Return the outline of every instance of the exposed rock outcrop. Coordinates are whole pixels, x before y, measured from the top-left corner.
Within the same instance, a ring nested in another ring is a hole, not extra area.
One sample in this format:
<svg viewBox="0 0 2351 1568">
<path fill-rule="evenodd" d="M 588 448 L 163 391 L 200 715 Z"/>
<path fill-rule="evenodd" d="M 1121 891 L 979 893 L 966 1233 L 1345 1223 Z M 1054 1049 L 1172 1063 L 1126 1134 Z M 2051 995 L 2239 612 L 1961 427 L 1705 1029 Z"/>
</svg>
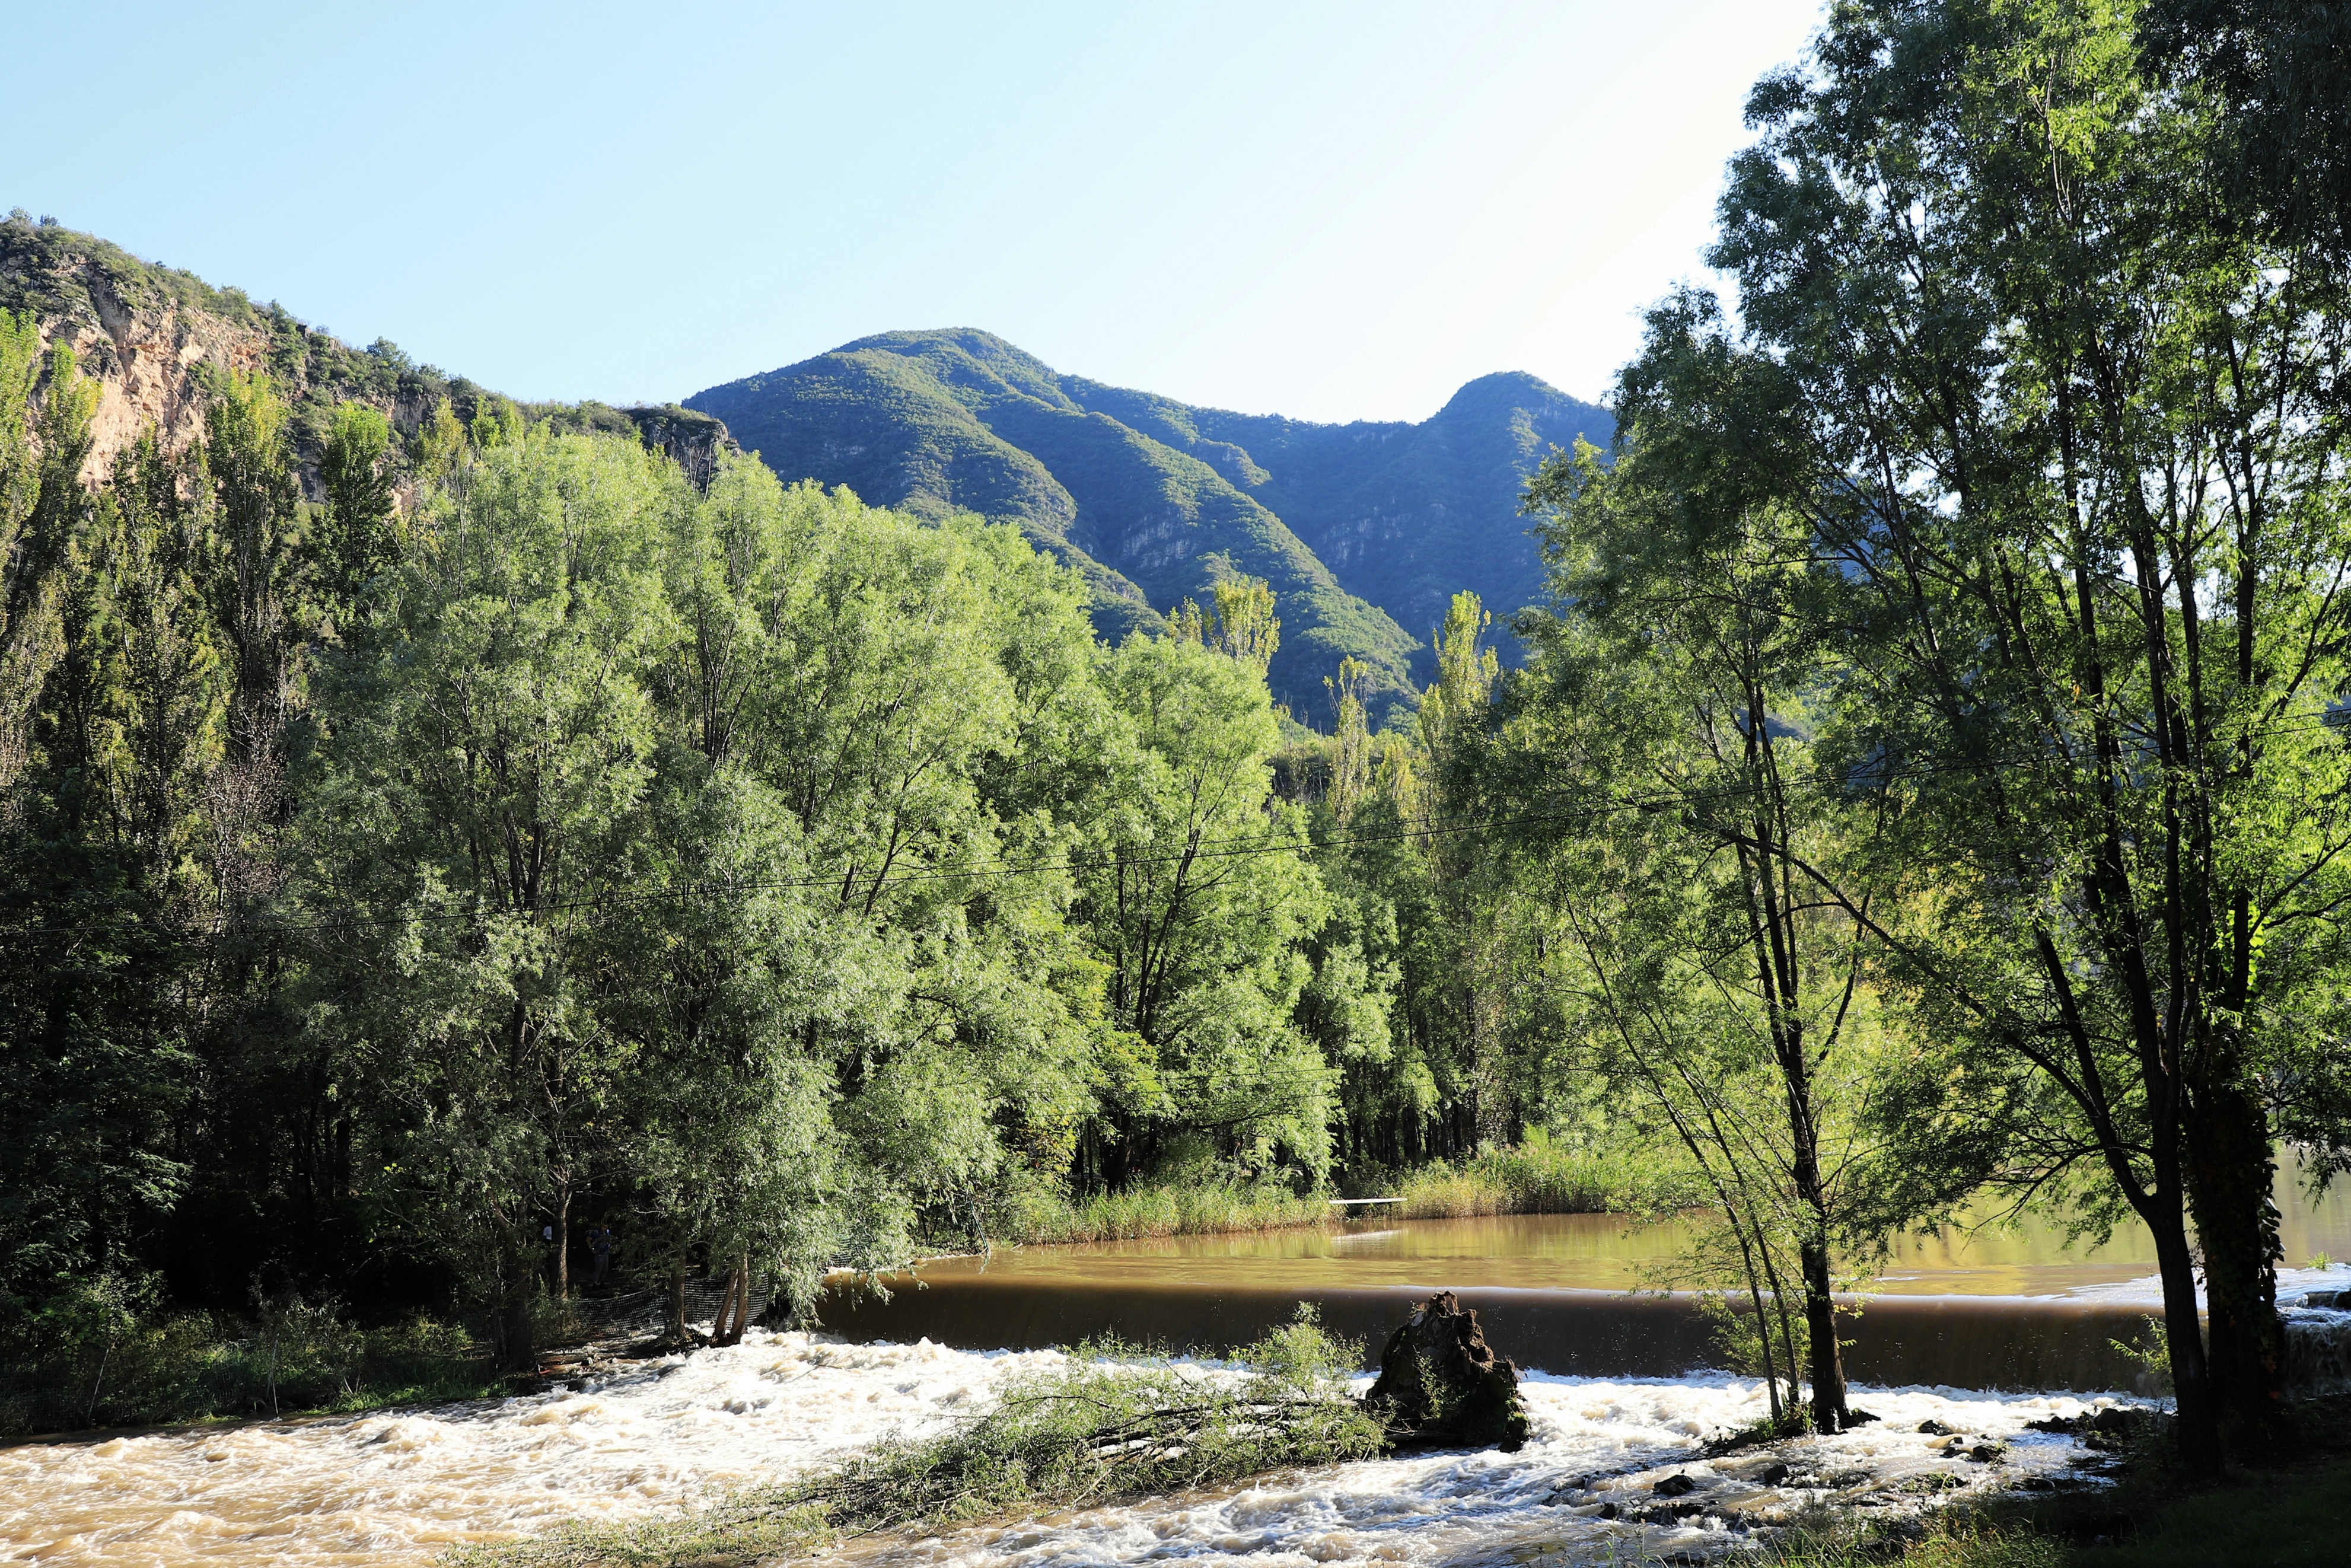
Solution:
<svg viewBox="0 0 2351 1568">
<path fill-rule="evenodd" d="M 205 439 L 205 414 L 221 375 L 266 371 L 290 408 L 290 432 L 309 500 L 324 499 L 316 467 L 336 402 L 360 402 L 379 409 L 403 437 L 413 436 L 445 400 L 461 421 L 472 421 L 484 407 L 505 408 L 509 401 L 464 378 L 415 363 L 388 340 L 356 349 L 274 304 L 257 305 L 235 288 L 215 288 L 193 275 L 141 259 L 101 239 L 47 222 L 37 224 L 20 211 L 0 219 L 0 308 L 33 317 L 45 348 L 71 350 L 79 372 L 100 389 L 84 480 L 97 482 L 150 428 L 174 455 Z M 621 411 L 595 402 L 519 404 L 526 418 L 553 420 L 559 428 L 631 434 L 680 462 L 697 485 L 706 486 L 722 455 L 736 446 L 718 419 L 674 406 Z"/>
<path fill-rule="evenodd" d="M 1382 1354 L 1380 1375 L 1365 1400 L 1385 1423 L 1393 1447 L 1493 1447 L 1510 1453 L 1523 1447 L 1529 1429 L 1514 1364 L 1492 1353 L 1474 1310 L 1463 1310 L 1453 1292 L 1444 1291 L 1422 1304 L 1391 1336 Z"/>
<path fill-rule="evenodd" d="M 623 411 L 633 420 L 645 444 L 676 461 L 698 489 L 706 489 L 716 472 L 722 455 L 740 451 L 723 422 L 713 416 L 674 404 L 634 407 Z"/>
<path fill-rule="evenodd" d="M 100 396 L 92 424 L 92 447 L 83 477 L 93 481 L 110 470 L 117 456 L 152 427 L 167 448 L 176 453 L 203 439 L 206 395 L 200 367 L 252 371 L 268 363 L 270 344 L 258 311 L 241 296 L 213 290 L 192 277 L 140 261 L 104 243 L 50 224 L 36 225 L 19 213 L 0 223 L 0 308 L 23 311 L 36 318 L 45 348 L 70 350 L 81 374 L 99 383 Z"/>
</svg>

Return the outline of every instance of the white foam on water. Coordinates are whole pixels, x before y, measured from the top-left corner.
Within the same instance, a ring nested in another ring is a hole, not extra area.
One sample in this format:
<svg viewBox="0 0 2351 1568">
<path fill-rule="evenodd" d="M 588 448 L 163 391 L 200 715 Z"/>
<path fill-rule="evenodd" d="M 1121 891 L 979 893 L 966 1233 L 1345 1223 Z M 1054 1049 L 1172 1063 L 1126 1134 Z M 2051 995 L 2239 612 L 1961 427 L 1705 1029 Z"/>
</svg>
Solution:
<svg viewBox="0 0 2351 1568">
<path fill-rule="evenodd" d="M 974 1354 L 933 1345 L 845 1345 L 802 1334 L 754 1333 L 742 1345 L 645 1364 L 588 1391 L 369 1415 L 0 1448 L 0 1559 L 59 1564 L 427 1563 L 447 1545 L 539 1528 L 565 1517 L 612 1517 L 677 1503 L 709 1488 L 787 1477 L 894 1429 L 931 1427 L 969 1407 L 1013 1369 L 1058 1362 L 1056 1352 Z"/>
<path fill-rule="evenodd" d="M 0 1560 L 58 1564 L 426 1563 L 450 1544 L 535 1531 L 566 1517 L 613 1518 L 672 1507 L 709 1489 L 784 1479 L 894 1430 L 932 1431 L 983 1405 L 1005 1375 L 1061 1362 L 1058 1352 L 974 1353 L 932 1345 L 847 1345 L 819 1336 L 753 1333 L 742 1345 L 645 1365 L 584 1392 L 341 1417 L 0 1448 Z M 1606 1560 L 1634 1538 L 1674 1551 L 1736 1543 L 1719 1515 L 1670 1526 L 1611 1523 L 1592 1515 L 1612 1498 L 1628 1511 L 1656 1503 L 1647 1486 L 1670 1465 L 1701 1481 L 1762 1511 L 1796 1498 L 1729 1484 L 1756 1456 L 1706 1464 L 1691 1458 L 1706 1437 L 1749 1423 L 1764 1409 L 1759 1384 L 1726 1376 L 1656 1379 L 1558 1378 L 1531 1373 L 1524 1385 L 1533 1436 L 1520 1454 L 1452 1453 L 1357 1463 L 1269 1479 L 1229 1493 L 1166 1499 L 918 1542 L 882 1538 L 857 1551 L 866 1560 L 1020 1564 L 1022 1568 L 1242 1555 L 1265 1568 L 1315 1563 L 1431 1563 L 1554 1550 L 1562 1561 Z M 1858 1391 L 1879 1424 L 1776 1451 L 1849 1492 L 1886 1489 L 1933 1469 L 1971 1488 L 2065 1464 L 2070 1441 L 2024 1431 L 2026 1421 L 2102 1404 L 2079 1397 L 1910 1389 Z M 1917 1426 L 1931 1417 L 1967 1436 L 2010 1442 L 2006 1462 L 1987 1466 L 1943 1456 Z M 1561 1486 L 1599 1474 L 1598 1491 L 1559 1494 Z"/>
<path fill-rule="evenodd" d="M 2121 1396 L 1997 1395 L 1949 1389 L 1856 1390 L 1857 1401 L 1882 1419 L 1851 1433 L 1707 1461 L 1695 1457 L 1705 1438 L 1750 1422 L 1765 1410 L 1760 1384 L 1726 1376 L 1656 1379 L 1562 1378 L 1534 1373 L 1521 1384 L 1531 1423 L 1531 1440 L 1520 1453 L 1447 1453 L 1353 1464 L 1278 1477 L 1232 1493 L 1147 1501 L 923 1542 L 879 1540 L 843 1559 L 1036 1568 L 1240 1557 L 1261 1568 L 1297 1568 L 1322 1563 L 1624 1563 L 1649 1552 L 1729 1554 L 1746 1542 L 1740 1528 L 1782 1519 L 1812 1497 L 1871 1495 L 1882 1507 L 1901 1508 L 2064 1468 L 2077 1454 L 2069 1438 L 2027 1431 L 2026 1422 L 2118 1402 Z M 1669 1474 L 1687 1474 L 1698 1488 L 1681 1500 L 1708 1507 L 1684 1521 L 1648 1524 L 1598 1516 L 1612 1502 L 1624 1516 L 1661 1503 L 1652 1486 Z M 1930 1418 L 1966 1437 L 2006 1445 L 2000 1464 L 1977 1463 L 1939 1451 L 1949 1437 L 1917 1431 Z M 1797 1491 L 1740 1484 L 1761 1466 L 1778 1458 L 1834 1485 Z M 1903 1483 L 1930 1473 L 1951 1479 L 1950 1490 L 1903 1491 Z"/>
<path fill-rule="evenodd" d="M 2277 1270 L 2277 1301 L 2281 1310 L 2291 1311 L 2302 1307 L 2310 1292 L 2351 1290 L 2351 1267 L 2338 1264 L 2329 1268 L 2282 1268 Z M 2123 1306 L 2143 1306 L 2152 1312 L 2159 1312 L 2164 1305 L 2160 1276 L 2151 1275 L 2129 1281 L 2076 1287 L 2063 1293 L 2063 1299 Z M 2201 1276 L 2196 1281 L 2199 1303 L 2205 1298 Z"/>
</svg>

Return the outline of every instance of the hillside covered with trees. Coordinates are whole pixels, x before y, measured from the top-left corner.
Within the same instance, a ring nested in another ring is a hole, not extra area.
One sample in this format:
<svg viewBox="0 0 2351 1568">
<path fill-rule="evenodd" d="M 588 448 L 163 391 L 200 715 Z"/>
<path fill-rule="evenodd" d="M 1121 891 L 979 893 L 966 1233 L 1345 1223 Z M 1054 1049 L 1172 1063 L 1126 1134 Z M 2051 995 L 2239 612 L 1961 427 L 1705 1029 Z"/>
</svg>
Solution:
<svg viewBox="0 0 2351 1568">
<path fill-rule="evenodd" d="M 1362 864 L 1314 843 L 1336 831 L 1330 800 L 1380 797 L 1389 816 L 1432 807 L 1398 758 L 1374 780 L 1360 665 L 1344 666 L 1345 762 L 1330 785 L 1321 746 L 1285 748 L 1265 676 L 1285 632 L 1264 584 L 1228 580 L 1154 632 L 1099 640 L 1084 580 L 1000 523 L 881 511 L 705 443 L 688 412 L 522 407 L 377 349 L 361 352 L 21 216 L 5 226 L 11 253 L 102 292 L 88 321 L 41 298 L 0 317 L 8 727 L 0 1043 L 16 1092 L 0 1115 L 0 1290 L 19 1312 L 107 1281 L 234 1308 L 256 1291 L 318 1290 L 379 1302 L 455 1298 L 495 1309 L 508 1357 L 524 1356 L 550 1226 L 619 1225 L 640 1269 L 753 1269 L 806 1311 L 824 1269 L 900 1265 L 927 1239 L 987 1236 L 1076 1194 L 1160 1180 L 1288 1194 L 1514 1132 L 1436 939 L 1441 879 L 1390 833 Z M 203 336 L 180 413 L 102 452 L 99 421 L 157 336 Z M 1478 682 L 1480 617 L 1462 610 L 1450 663 Z"/>
<path fill-rule="evenodd" d="M 1435 668 L 1429 641 L 1458 591 L 1472 591 L 1502 620 L 1541 597 L 1542 567 L 1519 506 L 1525 483 L 1549 451 L 1609 439 L 1611 416 L 1522 373 L 1491 375 L 1468 384 L 1429 421 L 1327 424 L 1201 408 L 1058 372 L 985 331 L 889 332 L 691 396 L 685 405 L 716 416 L 788 482 L 809 477 L 922 516 L 969 512 L 1011 522 L 1090 582 L 1097 627 L 1108 638 L 1157 625 L 1187 597 L 1204 601 L 1217 581 L 1251 576 L 1270 585 L 1287 633 L 1270 672 L 1275 695 L 1302 721 L 1327 729 L 1336 714 L 1322 685 L 1348 657 L 1366 667 L 1375 726 L 1398 720 Z"/>
</svg>

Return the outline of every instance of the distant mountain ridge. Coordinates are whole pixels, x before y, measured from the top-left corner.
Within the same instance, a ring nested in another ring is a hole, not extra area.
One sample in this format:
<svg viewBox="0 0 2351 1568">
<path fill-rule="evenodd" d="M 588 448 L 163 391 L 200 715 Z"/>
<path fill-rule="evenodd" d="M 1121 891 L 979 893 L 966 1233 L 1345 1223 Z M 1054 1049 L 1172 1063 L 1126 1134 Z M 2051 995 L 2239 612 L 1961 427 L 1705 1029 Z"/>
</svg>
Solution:
<svg viewBox="0 0 2351 1568">
<path fill-rule="evenodd" d="M 1337 425 L 1208 409 L 1058 372 L 1003 340 L 974 329 L 880 333 L 785 368 L 705 390 L 684 406 L 716 417 L 783 477 L 847 486 L 869 501 L 933 516 L 965 511 L 1019 521 L 1033 540 L 1082 573 L 1094 591 L 1096 624 L 1110 637 L 1155 626 L 1186 596 L 1206 601 L 1214 580 L 1235 574 L 1266 579 L 1277 593 L 1284 632 L 1270 677 L 1279 695 L 1309 722 L 1327 722 L 1322 680 L 1348 654 L 1371 664 L 1380 707 L 1392 713 L 1427 672 L 1426 641 L 1458 590 L 1474 589 L 1500 619 L 1538 596 L 1542 572 L 1517 506 L 1523 481 L 1549 450 L 1583 437 L 1604 445 L 1614 428 L 1608 413 L 1520 372 L 1473 380 L 1429 420 Z"/>
<path fill-rule="evenodd" d="M 1375 722 L 1401 715 L 1431 673 L 1426 641 L 1456 591 L 1474 589 L 1500 620 L 1541 592 L 1541 562 L 1516 507 L 1524 479 L 1551 447 L 1610 438 L 1609 414 L 1520 373 L 1474 380 L 1428 420 L 1336 425 L 1209 409 L 1058 372 L 999 338 L 976 330 L 889 332 L 657 409 L 526 403 L 524 413 L 570 427 L 636 433 L 704 478 L 733 436 L 785 477 L 848 486 L 868 501 L 935 517 L 962 510 L 1015 521 L 1091 584 L 1096 624 L 1109 638 L 1156 628 L 1186 597 L 1207 602 L 1214 581 L 1235 575 L 1265 579 L 1277 592 L 1283 641 L 1269 676 L 1296 716 L 1321 728 L 1332 717 L 1322 681 L 1349 655 L 1371 666 Z M 388 341 L 355 350 L 284 310 L 19 212 L 0 220 L 0 308 L 31 313 L 46 344 L 70 347 L 100 391 L 89 474 L 98 476 L 146 428 L 174 451 L 202 439 L 214 372 L 266 370 L 292 404 L 292 435 L 315 499 L 317 455 L 334 402 L 353 398 L 379 406 L 408 434 L 445 398 L 463 419 L 503 399 L 465 378 L 413 363 Z"/>
</svg>

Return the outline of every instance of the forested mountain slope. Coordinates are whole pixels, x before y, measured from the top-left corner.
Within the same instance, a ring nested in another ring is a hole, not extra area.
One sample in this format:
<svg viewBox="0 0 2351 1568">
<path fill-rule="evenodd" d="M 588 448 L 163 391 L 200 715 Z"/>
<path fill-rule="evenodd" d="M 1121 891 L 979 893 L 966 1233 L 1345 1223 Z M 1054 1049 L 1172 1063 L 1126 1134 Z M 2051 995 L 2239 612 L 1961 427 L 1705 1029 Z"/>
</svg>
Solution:
<svg viewBox="0 0 2351 1568">
<path fill-rule="evenodd" d="M 1391 709 L 1426 671 L 1415 664 L 1455 591 L 1470 588 L 1501 615 L 1533 599 L 1541 569 L 1517 507 L 1525 478 L 1551 446 L 1608 439 L 1609 415 L 1522 373 L 1481 377 L 1427 422 L 1332 425 L 1202 408 L 1059 373 L 1000 339 L 973 329 L 878 334 L 792 366 L 704 391 L 685 405 L 717 417 L 786 480 L 810 477 L 915 513 L 971 512 L 1019 520 L 1033 539 L 1083 572 L 1096 591 L 1096 623 L 1108 636 L 1151 624 L 1222 576 L 1259 576 L 1274 588 L 1284 629 L 1270 683 L 1299 716 L 1319 725 L 1329 718 L 1322 681 L 1349 654 L 1372 665 L 1374 706 Z"/>
<path fill-rule="evenodd" d="M 1081 406 L 1111 416 L 1208 463 L 1287 524 L 1348 590 L 1376 604 L 1420 640 L 1442 622 L 1453 593 L 1471 589 L 1499 618 L 1535 600 L 1541 583 L 1541 559 L 1518 509 L 1525 481 L 1551 447 L 1572 448 L 1578 436 L 1605 446 L 1614 429 L 1607 411 L 1566 396 L 1533 375 L 1511 371 L 1481 377 L 1463 386 L 1438 413 L 1423 423 L 1364 422 L 1337 425 L 1200 408 L 1071 377 L 1063 383 Z"/>
<path fill-rule="evenodd" d="M 1331 425 L 1196 407 L 1057 372 L 1003 340 L 976 330 L 885 333 L 776 371 L 716 387 L 664 410 L 521 404 L 520 412 L 575 428 L 636 430 L 703 478 L 732 432 L 788 481 L 807 476 L 934 519 L 958 511 L 1012 520 L 1089 581 L 1097 629 L 1115 642 L 1234 577 L 1262 578 L 1275 591 L 1282 639 L 1269 674 L 1277 697 L 1316 728 L 1333 721 L 1324 681 L 1348 655 L 1364 663 L 1374 724 L 1403 710 L 1429 674 L 1425 640 L 1456 591 L 1471 588 L 1499 618 L 1535 597 L 1541 566 L 1517 508 L 1524 479 L 1550 447 L 1608 436 L 1608 414 L 1521 374 L 1474 381 L 1428 422 Z M 389 340 L 355 349 L 287 312 L 70 229 L 17 216 L 0 222 L 0 307 L 34 317 L 47 345 L 68 348 L 99 392 L 87 477 L 95 480 L 147 428 L 174 455 L 204 441 L 209 383 L 225 372 L 266 371 L 286 398 L 308 498 L 321 499 L 317 462 L 337 402 L 367 402 L 407 437 L 445 400 L 462 422 L 507 402 L 468 380 L 413 362 Z"/>
</svg>

